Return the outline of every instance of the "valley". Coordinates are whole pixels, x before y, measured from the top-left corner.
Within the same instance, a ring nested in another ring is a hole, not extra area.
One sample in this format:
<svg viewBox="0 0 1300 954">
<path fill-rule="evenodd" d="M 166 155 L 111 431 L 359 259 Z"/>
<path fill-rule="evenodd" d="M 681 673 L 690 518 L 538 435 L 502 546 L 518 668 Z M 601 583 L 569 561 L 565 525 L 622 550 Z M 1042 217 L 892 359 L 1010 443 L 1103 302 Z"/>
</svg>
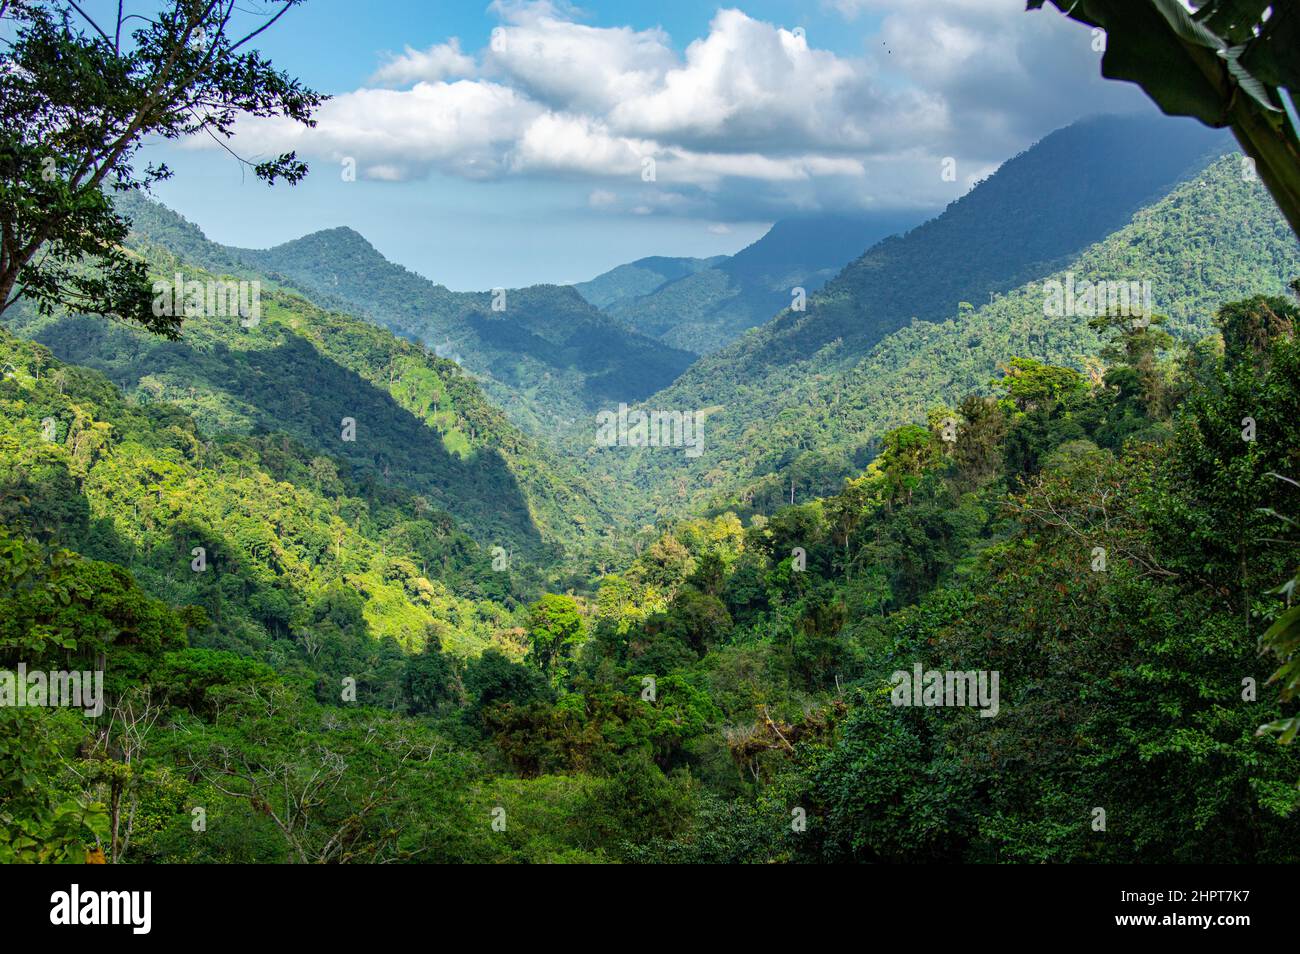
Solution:
<svg viewBox="0 0 1300 954">
<path fill-rule="evenodd" d="M 322 70 L 332 92 L 317 94 L 226 36 L 240 10 L 179 4 L 123 50 L 81 10 L 45 1 L 11 7 L 0 32 L 0 207 L 0 855 L 0 862 L 151 865 L 359 863 L 790 864 L 1289 864 L 1300 860 L 1300 614 L 1300 241 L 1263 129 L 1294 140 L 1273 31 L 1297 17 L 1272 12 L 1247 33 L 1212 5 L 1169 43 L 1220 38 L 1230 131 L 1183 115 L 1085 110 L 1108 97 L 1055 99 L 919 41 L 909 10 L 828 5 L 795 31 L 726 9 L 678 50 L 660 25 L 602 26 L 556 4 L 495 5 L 460 22 L 492 29 L 480 50 L 438 25 L 439 44 Z M 1044 87 L 1081 63 L 1106 92 L 1145 59 L 1091 48 L 1035 54 Z M 213 174 L 198 134 L 214 139 L 272 198 Z M 1149 79 L 1139 91 L 1167 108 L 1222 91 Z M 12 704 L 32 674 L 64 687 L 96 687 Z M 1037 39 L 968 47 L 1017 65 Z M 991 12 L 940 3 L 954 37 Z M 175 209 L 159 199 L 171 180 L 151 149 L 184 169 Z M 289 209 L 290 240 L 266 226 Z"/>
</svg>

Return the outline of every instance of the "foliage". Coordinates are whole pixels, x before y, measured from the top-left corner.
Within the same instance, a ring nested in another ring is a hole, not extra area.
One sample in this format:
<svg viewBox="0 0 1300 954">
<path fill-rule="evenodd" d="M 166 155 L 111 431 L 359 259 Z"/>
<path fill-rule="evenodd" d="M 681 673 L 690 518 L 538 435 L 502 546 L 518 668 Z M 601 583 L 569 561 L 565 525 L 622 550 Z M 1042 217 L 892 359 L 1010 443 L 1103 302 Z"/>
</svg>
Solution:
<svg viewBox="0 0 1300 954">
<path fill-rule="evenodd" d="M 1140 0 L 1120 4 L 1099 0 L 1052 0 L 1052 4 L 1072 19 L 1105 32 L 1105 51 L 1101 61 L 1103 77 L 1136 82 L 1166 114 L 1192 116 L 1213 127 L 1231 126 L 1244 151 L 1258 164 L 1258 170 L 1296 234 L 1300 236 L 1300 140 L 1285 101 L 1300 84 L 1300 16 L 1293 7 L 1248 0 L 1197 0 L 1188 7 L 1174 0 Z M 1029 0 L 1028 9 L 1040 9 L 1046 0 Z"/>
<path fill-rule="evenodd" d="M 10 328 L 47 345 L 62 360 L 99 369 L 138 402 L 168 402 L 186 410 L 206 433 L 259 434 L 282 431 L 326 458 L 341 459 L 358 480 L 397 485 L 421 496 L 431 508 L 447 512 L 484 547 L 501 546 L 519 561 L 557 562 L 564 547 L 577 551 L 594 544 L 599 527 L 608 522 L 605 503 L 568 465 L 513 427 L 458 365 L 355 317 L 326 310 L 220 258 L 220 251 L 184 220 L 154 204 L 137 198 L 118 203 L 137 223 L 132 244 L 159 280 L 216 281 L 230 275 L 262 283 L 260 321 L 250 325 L 230 317 L 195 315 L 186 320 L 184 342 L 166 342 L 125 328 L 67 314 L 44 318 L 20 307 L 5 316 Z M 341 440 L 344 417 L 357 421 L 354 441 Z M 325 485 L 331 483 L 326 460 L 315 464 Z M 190 259 L 177 259 L 163 245 L 183 248 Z M 207 262 L 215 272 L 196 267 L 195 262 Z"/>
<path fill-rule="evenodd" d="M 229 140 L 237 117 L 283 117 L 309 125 L 321 98 L 245 45 L 299 0 L 280 0 L 270 21 L 242 38 L 233 23 L 237 9 L 233 0 L 203 4 L 175 0 L 163 4 L 153 19 L 117 13 L 116 23 L 103 28 L 75 3 L 9 0 L 0 4 L 0 15 L 15 27 L 0 55 L 0 314 L 24 295 L 47 315 L 57 306 L 125 319 L 172 338 L 177 336 L 181 316 L 156 312 L 145 265 L 122 248 L 129 223 L 115 211 L 105 190 L 134 191 L 171 176 L 166 166 L 137 171 L 135 158 L 146 137 L 177 140 L 201 133 Z M 255 165 L 255 174 L 267 182 L 300 180 L 308 170 L 291 152 Z M 132 29 L 131 19 L 146 24 Z"/>
</svg>

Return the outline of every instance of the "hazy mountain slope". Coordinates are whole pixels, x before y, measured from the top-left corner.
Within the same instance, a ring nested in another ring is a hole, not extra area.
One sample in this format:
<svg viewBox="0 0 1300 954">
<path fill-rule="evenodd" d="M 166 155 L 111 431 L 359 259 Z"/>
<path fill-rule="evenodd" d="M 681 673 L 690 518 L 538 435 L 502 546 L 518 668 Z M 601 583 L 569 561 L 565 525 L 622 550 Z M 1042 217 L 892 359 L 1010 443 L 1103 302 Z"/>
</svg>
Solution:
<svg viewBox="0 0 1300 954">
<path fill-rule="evenodd" d="M 791 303 L 792 289 L 802 286 L 808 294 L 820 288 L 844 266 L 880 239 L 915 225 L 922 217 L 917 211 L 855 215 L 821 215 L 779 220 L 765 235 L 736 254 L 663 283 L 639 297 L 625 297 L 601 306 L 641 331 L 673 345 L 701 353 L 714 352 L 750 328 L 763 323 Z"/>
<path fill-rule="evenodd" d="M 768 369 L 811 358 L 831 343 L 842 342 L 832 363 L 849 365 L 887 334 L 917 319 L 937 322 L 956 315 L 963 301 L 974 305 L 1049 272 L 1127 222 L 1138 209 L 1162 195 L 1232 145 L 1229 137 L 1193 122 L 1173 123 L 1151 118 L 1100 117 L 1058 130 L 1012 160 L 936 217 L 903 236 L 887 238 L 858 258 L 811 300 L 803 313 L 785 311 L 774 321 L 693 369 L 694 380 L 717 379 L 725 367 L 728 379 L 748 382 Z"/>
<path fill-rule="evenodd" d="M 494 310 L 494 293 L 455 293 L 387 260 L 359 234 L 345 227 L 319 232 L 268 250 L 231 250 L 244 263 L 292 282 L 318 301 L 360 314 L 404 337 L 420 341 L 479 376 L 488 395 L 517 422 L 545 434 L 563 420 L 574 418 L 611 401 L 635 401 L 669 384 L 689 366 L 695 356 L 638 333 L 587 303 L 572 287 L 544 285 L 504 290 L 504 310 Z"/>
<path fill-rule="evenodd" d="M 578 283 L 573 286 L 590 304 L 602 309 L 646 296 L 668 283 L 725 262 L 728 256 L 717 256 L 707 259 L 652 256 L 622 265 L 603 273 L 590 281 Z"/>
<path fill-rule="evenodd" d="M 187 410 L 207 433 L 284 431 L 307 446 L 341 458 L 358 470 L 422 495 L 430 506 L 449 512 L 479 543 L 521 550 L 536 559 L 554 560 L 564 548 L 581 548 L 607 520 L 604 506 L 569 465 L 523 434 L 486 401 L 476 383 L 455 364 L 364 320 L 322 309 L 299 295 L 264 283 L 261 322 L 246 328 L 234 317 L 187 318 L 180 342 L 168 342 L 121 325 L 80 317 L 41 318 L 22 307 L 5 316 L 12 330 L 48 345 L 60 359 L 101 370 L 136 400 L 167 400 Z M 190 281 L 213 276 L 137 234 L 135 247 L 149 259 L 154 273 L 169 280 L 178 270 Z M 152 227 L 201 240 L 181 247 L 211 264 L 220 261 L 221 249 L 201 239 L 201 233 L 165 209 L 151 205 Z M 342 440 L 342 419 L 356 420 L 356 441 Z M 256 274 L 237 266 L 237 275 L 247 278 Z"/>
<path fill-rule="evenodd" d="M 642 517 L 696 511 L 728 500 L 749 499 L 755 509 L 767 509 L 788 496 L 793 476 L 797 499 L 833 488 L 840 477 L 863 464 L 874 454 L 874 441 L 890 426 L 923 419 L 928 408 L 985 386 L 1007 355 L 1021 355 L 1078 365 L 1099 349 L 1086 317 L 1044 318 L 1042 281 L 1025 282 L 993 302 L 941 322 L 916 321 L 890 334 L 871 333 L 884 323 L 869 302 L 880 297 L 860 282 L 864 272 L 884 274 L 908 267 L 895 252 L 901 243 L 890 241 L 883 256 L 874 251 L 850 269 L 803 316 L 786 315 L 721 354 L 710 356 L 674 387 L 654 397 L 646 407 L 688 410 L 709 409 L 703 454 L 693 461 L 678 450 L 615 448 L 589 451 L 590 460 L 620 485 L 642 490 Z M 1150 280 L 1156 311 L 1170 315 L 1172 331 L 1193 338 L 1208 334 L 1217 304 L 1255 293 L 1281 293 L 1286 280 L 1300 273 L 1300 248 L 1260 183 L 1243 180 L 1238 159 L 1228 156 L 1131 217 L 1123 228 L 1037 277 L 1062 276 L 1065 266 L 1080 280 Z M 822 346 L 822 321 L 844 333 Z M 892 295 L 920 301 L 928 292 L 903 289 Z M 995 228 L 999 215 L 986 225 L 973 220 L 963 232 Z M 1023 195 L 989 182 L 1010 200 Z M 923 276 L 929 266 L 919 257 L 912 269 Z"/>
</svg>

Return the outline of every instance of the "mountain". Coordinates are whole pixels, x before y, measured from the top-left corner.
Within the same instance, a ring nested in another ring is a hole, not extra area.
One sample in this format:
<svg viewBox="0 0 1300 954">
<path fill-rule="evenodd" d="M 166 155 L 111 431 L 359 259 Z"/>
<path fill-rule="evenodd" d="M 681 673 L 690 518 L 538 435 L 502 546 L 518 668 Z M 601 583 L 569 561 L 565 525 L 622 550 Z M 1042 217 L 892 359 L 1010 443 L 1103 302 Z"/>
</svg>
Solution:
<svg viewBox="0 0 1300 954">
<path fill-rule="evenodd" d="M 517 423 L 537 433 L 549 433 L 561 422 L 579 417 L 610 403 L 639 400 L 668 385 L 692 363 L 695 355 L 644 336 L 589 304 L 572 287 L 545 285 L 478 293 L 453 292 L 387 260 L 359 234 L 345 227 L 315 233 L 267 250 L 228 250 L 233 259 L 294 285 L 319 302 L 360 315 L 459 363 L 478 378 L 489 397 Z"/>
<path fill-rule="evenodd" d="M 423 506 L 447 512 L 476 541 L 549 564 L 597 539 L 610 520 L 600 496 L 563 460 L 511 424 L 460 366 L 367 321 L 327 309 L 247 267 L 221 247 L 207 242 L 198 229 L 163 207 L 137 199 L 126 205 L 127 213 L 149 232 L 133 232 L 131 247 L 149 262 L 152 274 L 168 282 L 180 271 L 187 282 L 230 278 L 260 282 L 261 320 L 249 326 L 234 317 L 197 316 L 185 319 L 181 341 L 165 341 L 128 326 L 72 315 L 40 316 L 22 304 L 5 315 L 10 330 L 48 346 L 59 359 L 101 371 L 136 402 L 170 402 L 194 417 L 197 427 L 212 435 L 283 433 L 312 450 L 342 460 L 362 478 L 400 487 L 423 498 Z M 344 436 L 344 418 L 354 422 L 353 440 Z"/>
<path fill-rule="evenodd" d="M 176 254 L 137 231 L 128 244 L 161 279 L 261 281 L 257 308 L 189 318 L 175 343 L 101 320 L 14 310 L 0 334 L 0 668 L 103 675 L 102 720 L 58 704 L 0 705 L 0 861 L 247 862 L 1295 862 L 1300 841 L 1300 749 L 1267 737 L 1295 715 L 1268 677 L 1289 650 L 1266 635 L 1296 564 L 1294 473 L 1300 444 L 1300 308 L 1274 292 L 1300 268 L 1300 249 L 1264 189 L 1225 154 L 1136 197 L 1098 169 L 1142 166 L 1122 149 L 1082 149 L 1054 163 L 1030 153 L 972 195 L 977 218 L 949 217 L 871 249 L 797 313 L 778 316 L 650 399 L 649 408 L 706 411 L 700 458 L 665 449 L 595 450 L 575 440 L 568 460 L 518 432 L 459 365 L 364 319 L 324 307 L 156 206 L 141 207 L 140 228 L 170 235 Z M 1118 321 L 1101 342 L 1073 291 L 1122 280 L 1150 287 L 1155 327 Z M 868 279 L 938 281 L 964 241 L 970 277 L 936 289 L 877 286 Z M 936 699 L 896 678 L 924 668 L 962 678 Z M 1091 175 L 1082 226 L 1054 184 Z M 1008 255 L 1005 218 L 1021 214 L 1034 241 Z M 547 563 L 497 562 L 505 543 Z M 1098 837 L 1092 805 L 1109 811 L 1111 835 Z M 1020 281 L 975 306 L 970 291 Z M 934 321 L 890 314 L 901 301 Z M 588 559 L 561 562 L 563 544 Z"/>
<path fill-rule="evenodd" d="M 1081 123 L 1054 134 L 1013 160 L 938 217 L 906 235 L 880 242 L 810 300 L 806 312 L 787 311 L 718 353 L 706 356 L 677 383 L 644 403 L 644 407 L 706 413 L 704 453 L 695 458 L 655 448 L 590 449 L 590 432 L 584 438 L 594 467 L 620 486 L 639 489 L 637 520 L 727 505 L 769 509 L 792 495 L 827 492 L 874 456 L 883 431 L 908 421 L 924 421 L 929 410 L 989 381 L 1000 363 L 1015 354 L 1083 366 L 1101 347 L 1084 318 L 1045 318 L 1041 281 L 1073 272 L 1082 280 L 1149 280 L 1157 311 L 1170 315 L 1172 330 L 1191 339 L 1207 334 L 1216 302 L 1255 293 L 1277 293 L 1300 268 L 1295 241 L 1260 184 L 1243 178 L 1237 159 L 1211 160 L 1225 151 L 1224 137 L 1191 124 L 1152 124 L 1144 120 L 1104 118 Z"/>
<path fill-rule="evenodd" d="M 640 331 L 674 346 L 705 354 L 716 350 L 790 305 L 794 288 L 801 287 L 809 294 L 835 276 L 842 267 L 880 239 L 918 224 L 920 213 L 901 211 L 875 214 L 802 216 L 778 221 L 763 237 L 732 256 L 713 259 L 644 259 L 613 270 L 576 287 L 587 299 Z"/>
<path fill-rule="evenodd" d="M 668 283 L 726 262 L 727 256 L 717 256 L 705 259 L 652 256 L 616 267 L 587 282 L 578 283 L 573 286 L 583 298 L 596 307 L 603 309 L 646 296 Z"/>
<path fill-rule="evenodd" d="M 1206 166 L 1209 157 L 1223 153 L 1231 139 L 1192 122 L 1168 125 L 1148 118 L 1100 117 L 1058 130 L 1016 157 L 937 216 L 904 235 L 886 238 L 857 258 L 801 312 L 787 310 L 756 335 L 715 358 L 716 362 L 743 362 L 742 371 L 805 359 L 840 340 L 838 363 L 846 366 L 887 334 L 916 320 L 940 321 L 957 314 L 963 302 L 976 304 L 1055 270 L 1090 245 L 1125 225 L 1138 210 Z M 708 363 L 696 371 L 701 377 L 713 372 Z"/>
<path fill-rule="evenodd" d="M 336 675 L 361 674 L 425 645 L 432 638 L 457 653 L 478 655 L 510 621 L 505 604 L 517 604 L 525 577 L 494 572 L 489 555 L 457 528 L 451 517 L 410 492 L 378 480 L 343 457 L 310 448 L 281 431 L 256 435 L 213 435 L 175 403 L 129 399 L 98 371 L 61 362 L 43 346 L 0 331 L 0 362 L 7 370 L 0 394 L 0 523 L 45 541 L 127 568 L 149 593 L 174 605 L 201 608 L 203 645 L 273 659 L 273 641 L 302 639 L 304 630 L 328 640 L 330 614 L 338 623 L 351 614 L 338 604 L 352 604 L 365 639 L 343 638 L 342 654 L 369 657 L 369 663 L 337 670 L 328 653 L 315 659 Z"/>
<path fill-rule="evenodd" d="M 214 439 L 175 405 L 129 401 L 99 373 L 56 361 L 44 347 L 0 333 L 0 667 L 103 675 L 103 720 L 55 705 L 0 706 L 0 861 L 149 863 L 460 862 L 658 862 L 1295 863 L 1300 832 L 1300 751 L 1263 733 L 1295 715 L 1271 685 L 1259 636 L 1285 606 L 1274 586 L 1295 572 L 1294 488 L 1276 475 L 1293 470 L 1300 441 L 1300 308 L 1284 298 L 1257 298 L 1223 307 L 1223 347 L 1194 349 L 1151 376 L 1147 332 L 1118 328 L 1124 347 L 1099 388 L 1069 369 L 1039 365 L 997 396 L 970 395 L 957 439 L 915 424 L 886 434 L 886 450 L 838 493 L 741 522 L 735 513 L 676 521 L 598 585 L 593 599 L 547 592 L 529 605 L 440 514 L 280 435 Z M 945 694 L 922 698 L 920 671 L 968 674 Z M 1111 837 L 1092 827 L 1094 801 L 1110 813 Z M 1259 419 L 1259 441 L 1240 439 L 1242 416 Z"/>
</svg>

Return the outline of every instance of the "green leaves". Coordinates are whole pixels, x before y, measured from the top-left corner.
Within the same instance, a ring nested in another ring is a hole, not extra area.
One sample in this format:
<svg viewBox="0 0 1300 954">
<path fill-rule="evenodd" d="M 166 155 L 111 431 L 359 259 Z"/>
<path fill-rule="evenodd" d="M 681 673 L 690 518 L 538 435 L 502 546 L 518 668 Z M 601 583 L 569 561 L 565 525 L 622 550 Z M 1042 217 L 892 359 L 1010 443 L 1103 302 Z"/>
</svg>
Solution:
<svg viewBox="0 0 1300 954">
<path fill-rule="evenodd" d="M 59 308 L 122 319 L 169 338 L 178 337 L 181 317 L 155 313 L 145 264 L 123 249 L 129 223 L 115 212 L 105 192 L 144 189 L 170 175 L 166 168 L 149 166 L 140 174 L 132 162 L 146 137 L 177 140 L 201 133 L 228 140 L 237 116 L 284 116 L 307 125 L 322 98 L 279 71 L 254 51 L 236 52 L 243 43 L 227 34 L 233 4 L 170 0 L 153 19 L 126 17 L 149 24 L 131 33 L 119 7 L 115 41 L 85 16 L 90 32 L 60 4 L 9 4 L 5 12 L 11 35 L 0 52 L 0 314 L 21 297 L 29 297 L 44 314 Z M 306 166 L 291 153 L 253 165 L 255 174 L 269 183 L 282 178 L 294 184 L 306 174 Z"/>
<path fill-rule="evenodd" d="M 76 787 L 65 774 L 65 758 L 74 743 L 86 738 L 86 724 L 80 715 L 42 709 L 17 709 L 0 707 L 0 863 L 85 863 L 87 849 L 107 834 L 107 818 L 105 807 L 91 798 L 70 793 Z"/>
<path fill-rule="evenodd" d="M 1166 114 L 1193 116 L 1212 127 L 1231 126 L 1246 153 L 1259 164 L 1259 173 L 1294 229 L 1300 235 L 1300 138 L 1283 106 L 1283 96 L 1293 91 L 1300 76 L 1300 12 L 1294 4 L 1267 3 L 1262 0 L 1203 0 L 1191 14 L 1180 0 L 1051 0 L 1056 7 L 1074 20 L 1106 30 L 1106 47 L 1101 66 L 1104 77 L 1138 83 Z M 1045 0 L 1029 0 L 1028 9 L 1041 9 Z"/>
<path fill-rule="evenodd" d="M 555 666 L 563 666 L 564 661 L 574 653 L 585 637 L 585 628 L 576 603 L 572 597 L 547 593 L 529 608 L 529 637 L 532 657 L 544 673 L 550 674 Z"/>
<path fill-rule="evenodd" d="M 1278 615 L 1260 640 L 1261 650 L 1270 652 L 1281 659 L 1282 663 L 1269 679 L 1269 684 L 1280 685 L 1279 698 L 1285 702 L 1293 702 L 1300 696 L 1300 605 L 1293 605 L 1292 600 L 1300 581 L 1300 571 L 1296 576 L 1271 592 L 1285 596 L 1288 608 Z M 1288 744 L 1300 733 L 1300 716 L 1292 716 L 1273 721 L 1262 726 L 1257 731 L 1258 735 L 1277 735 L 1279 743 Z"/>
</svg>

